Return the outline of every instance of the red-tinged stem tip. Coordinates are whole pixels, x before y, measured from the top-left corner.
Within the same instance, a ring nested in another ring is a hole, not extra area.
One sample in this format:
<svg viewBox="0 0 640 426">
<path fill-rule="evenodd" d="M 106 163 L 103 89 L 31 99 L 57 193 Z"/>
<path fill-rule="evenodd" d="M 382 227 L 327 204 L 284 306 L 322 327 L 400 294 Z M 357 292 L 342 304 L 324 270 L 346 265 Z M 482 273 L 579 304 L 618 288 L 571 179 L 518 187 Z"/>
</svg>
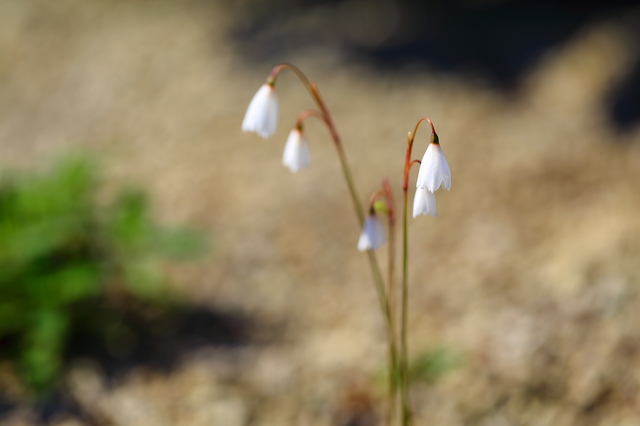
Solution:
<svg viewBox="0 0 640 426">
<path fill-rule="evenodd" d="M 409 173 L 411 165 L 411 156 L 413 141 L 413 136 L 411 132 L 408 132 L 407 139 L 407 147 L 405 157 L 405 161 L 403 173 L 403 184 L 402 188 L 405 193 L 408 189 L 408 185 Z"/>
<path fill-rule="evenodd" d="M 304 73 L 300 69 L 293 65 L 288 63 L 282 63 L 275 66 L 272 70 L 267 79 L 267 84 L 274 86 L 277 77 L 280 72 L 284 69 L 288 69 L 295 73 L 297 76 L 306 87 L 309 88 L 310 82 Z"/>
<path fill-rule="evenodd" d="M 297 117 L 295 124 L 295 128 L 301 130 L 303 126 L 303 122 L 306 118 L 310 117 L 314 117 L 326 124 L 326 122 L 323 114 L 316 110 L 309 109 L 307 110 L 302 110 Z"/>
<path fill-rule="evenodd" d="M 425 120 L 429 122 L 431 128 L 432 134 L 436 134 L 436 132 L 434 126 L 432 122 L 429 118 L 425 118 Z"/>
<path fill-rule="evenodd" d="M 383 190 L 386 197 L 389 220 L 392 227 L 395 222 L 395 210 L 394 205 L 393 196 L 389 179 L 385 177 L 382 181 Z"/>
<path fill-rule="evenodd" d="M 437 135 L 433 124 L 431 120 L 427 117 L 423 117 L 417 122 L 412 135 L 411 136 L 411 142 L 412 144 L 420 124 L 424 121 L 427 121 L 430 125 L 432 133 L 432 136 L 435 135 L 437 139 Z"/>
</svg>

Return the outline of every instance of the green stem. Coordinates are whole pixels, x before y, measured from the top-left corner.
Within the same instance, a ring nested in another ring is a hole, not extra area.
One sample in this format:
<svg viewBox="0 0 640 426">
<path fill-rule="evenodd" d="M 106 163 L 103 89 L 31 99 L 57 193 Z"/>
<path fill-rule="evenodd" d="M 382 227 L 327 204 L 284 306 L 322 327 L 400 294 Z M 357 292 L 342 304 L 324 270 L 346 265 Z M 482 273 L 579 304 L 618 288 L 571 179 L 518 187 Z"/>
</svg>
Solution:
<svg viewBox="0 0 640 426">
<path fill-rule="evenodd" d="M 408 301 L 408 234 L 407 229 L 408 189 L 405 185 L 403 189 L 402 246 L 402 272 L 401 329 L 400 333 L 401 339 L 401 371 L 400 375 L 401 385 L 402 417 L 402 426 L 406 426 L 410 424 L 411 414 L 408 393 L 408 371 L 407 348 L 407 323 Z"/>
<path fill-rule="evenodd" d="M 390 330 L 389 358 L 388 397 L 389 402 L 388 413 L 389 420 L 388 424 L 392 425 L 396 416 L 396 399 L 397 391 L 398 369 L 395 311 L 395 288 L 393 276 L 394 272 L 395 242 L 394 229 L 390 226 L 389 236 L 388 251 L 389 261 L 388 259 L 387 301 L 389 312 L 390 322 L 389 326 Z"/>
<path fill-rule="evenodd" d="M 415 162 L 419 163 L 418 160 L 411 161 L 411 153 L 415 135 L 420 125 L 423 121 L 427 121 L 430 125 L 432 133 L 432 142 L 438 139 L 433 124 L 429 118 L 424 117 L 417 122 L 413 133 L 410 132 L 407 137 L 407 145 L 403 177 L 403 202 L 402 225 L 402 283 L 401 318 L 400 343 L 401 347 L 400 354 L 400 370 L 401 392 L 400 392 L 402 407 L 401 426 L 409 426 L 412 422 L 412 415 L 410 407 L 409 394 L 408 357 L 407 331 L 408 327 L 408 247 L 408 184 L 410 168 Z"/>
<path fill-rule="evenodd" d="M 387 424 L 391 425 L 395 424 L 397 408 L 398 376 L 398 356 L 396 319 L 395 258 L 396 247 L 395 242 L 396 220 L 395 207 L 391 189 L 388 179 L 383 179 L 383 189 L 387 203 L 389 234 L 388 246 L 387 289 L 387 302 L 390 316 L 389 357 L 388 386 L 388 402 Z"/>
<path fill-rule="evenodd" d="M 385 324 L 389 342 L 389 354 L 388 369 L 390 376 L 394 382 L 388 393 L 389 414 L 395 412 L 395 396 L 396 390 L 395 381 L 397 361 L 397 350 L 395 338 L 395 328 L 392 311 L 387 294 L 385 293 L 384 282 L 375 254 L 373 250 L 367 250 L 367 256 L 373 275 L 374 281 L 381 309 L 385 320 Z M 339 140 L 334 138 L 334 144 L 336 147 L 344 175 L 355 210 L 361 228 L 364 221 L 364 212 L 359 199 L 343 147 Z M 387 415 L 387 424 L 392 425 L 393 414 Z"/>
<path fill-rule="evenodd" d="M 359 223 L 361 228 L 365 219 L 365 214 L 356 189 L 349 165 L 348 164 L 344 150 L 339 138 L 332 137 L 334 144 L 336 148 L 343 173 L 349 192 Z M 329 126 L 332 126 L 332 123 L 328 123 Z M 378 275 L 380 273 L 378 267 Z"/>
<path fill-rule="evenodd" d="M 360 228 L 364 223 L 365 215 L 344 150 L 340 138 L 327 107 L 322 99 L 315 83 L 309 81 L 305 75 L 295 66 L 285 63 L 274 67 L 267 81 L 270 84 L 274 84 L 278 73 L 285 68 L 294 72 L 307 89 L 320 110 L 324 122 L 330 134 L 337 151 L 342 170 L 356 214 Z M 392 312 L 384 287 L 384 281 L 375 254 L 372 250 L 368 250 L 367 255 L 382 312 L 385 320 L 389 342 L 389 365 L 388 370 L 391 372 L 395 371 L 397 362 L 397 352 L 395 340 L 395 329 L 393 321 Z M 395 396 L 390 396 L 390 410 Z"/>
</svg>

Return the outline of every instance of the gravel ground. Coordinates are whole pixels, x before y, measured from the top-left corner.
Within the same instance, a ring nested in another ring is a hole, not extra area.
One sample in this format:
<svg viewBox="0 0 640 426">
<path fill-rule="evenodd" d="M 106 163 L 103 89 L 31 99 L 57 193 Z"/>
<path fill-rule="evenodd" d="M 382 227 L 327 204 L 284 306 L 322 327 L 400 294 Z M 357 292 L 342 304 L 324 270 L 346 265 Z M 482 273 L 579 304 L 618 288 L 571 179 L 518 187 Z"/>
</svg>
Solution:
<svg viewBox="0 0 640 426">
<path fill-rule="evenodd" d="M 239 130 L 247 103 L 275 63 L 248 62 L 237 54 L 229 34 L 233 4 L 220 1 L 156 1 L 6 0 L 0 3 L 0 163 L 4 168 L 40 166 L 70 150 L 82 149 L 100 156 L 110 183 L 138 182 L 153 193 L 159 218 L 168 223 L 194 223 L 211 235 L 215 249 L 199 264 L 171 269 L 176 288 L 188 301 L 217 309 L 238 311 L 254 320 L 265 337 L 235 348 L 207 348 L 185 355 L 180 365 L 168 372 L 142 366 L 115 380 L 108 380 L 98 364 L 85 358 L 69 365 L 64 386 L 86 416 L 57 415 L 51 422 L 57 426 L 102 425 L 371 425 L 379 415 L 382 387 L 377 377 L 385 359 L 384 331 L 365 258 L 355 248 L 359 232 L 330 141 L 319 123 L 308 124 L 313 167 L 294 176 L 280 165 L 281 148 L 298 111 L 313 105 L 291 73 L 278 79 L 281 114 L 278 133 L 267 141 Z M 640 285 L 640 129 L 618 134 L 606 119 L 604 97 L 632 64 L 634 47 L 616 22 L 602 21 L 584 29 L 568 43 L 550 52 L 526 77 L 519 91 L 506 95 L 475 79 L 409 68 L 377 73 L 326 48 L 286 56 L 317 82 L 341 132 L 363 201 L 388 175 L 399 197 L 406 133 L 425 115 L 433 119 L 452 171 L 452 191 L 438 191 L 438 218 L 424 217 L 410 221 L 410 342 L 413 355 L 445 346 L 463 362 L 434 384 L 417 385 L 413 390 L 418 425 L 635 425 L 640 423 Z M 25 404 L 12 411 L 1 421 L 11 426 L 36 424 L 33 412 Z M 427 146 L 428 131 L 421 129 L 415 146 L 417 158 Z M 1 373 L 0 384 L 10 394 L 18 385 Z"/>
</svg>

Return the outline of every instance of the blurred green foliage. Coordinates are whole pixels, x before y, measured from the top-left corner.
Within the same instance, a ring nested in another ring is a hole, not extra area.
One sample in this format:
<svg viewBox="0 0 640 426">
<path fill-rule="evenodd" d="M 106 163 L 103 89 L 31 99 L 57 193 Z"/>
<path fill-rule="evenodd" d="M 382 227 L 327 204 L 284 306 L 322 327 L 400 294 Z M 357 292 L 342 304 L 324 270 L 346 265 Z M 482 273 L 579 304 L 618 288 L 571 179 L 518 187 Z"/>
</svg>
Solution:
<svg viewBox="0 0 640 426">
<path fill-rule="evenodd" d="M 432 384 L 445 374 L 461 366 L 461 361 L 459 357 L 452 353 L 449 349 L 443 347 L 439 347 L 432 350 L 423 352 L 419 354 L 409 362 L 408 372 L 409 381 L 413 383 L 420 382 L 428 384 Z"/>
<path fill-rule="evenodd" d="M 413 357 L 408 362 L 408 380 L 410 384 L 420 384 L 433 385 L 442 377 L 448 373 L 462 366 L 463 364 L 462 358 L 451 350 L 445 347 L 440 346 L 429 350 L 423 350 Z M 381 386 L 388 386 L 388 371 L 385 367 L 376 372 L 374 378 Z M 400 386 L 401 378 L 398 371 L 393 379 L 396 386 Z"/>
<path fill-rule="evenodd" d="M 16 360 L 25 382 L 30 388 L 42 391 L 50 388 L 59 373 L 68 333 L 74 322 L 86 320 L 80 313 L 83 304 L 123 296 L 144 300 L 160 301 L 165 297 L 162 264 L 163 259 L 187 259 L 204 250 L 203 242 L 195 232 L 183 229 L 166 229 L 156 224 L 152 218 L 148 199 L 144 192 L 130 189 L 122 190 L 105 203 L 99 202 L 97 194 L 101 187 L 94 170 L 95 164 L 85 158 L 73 158 L 60 162 L 49 172 L 38 175 L 9 174 L 0 181 L 0 344 L 3 354 Z"/>
</svg>

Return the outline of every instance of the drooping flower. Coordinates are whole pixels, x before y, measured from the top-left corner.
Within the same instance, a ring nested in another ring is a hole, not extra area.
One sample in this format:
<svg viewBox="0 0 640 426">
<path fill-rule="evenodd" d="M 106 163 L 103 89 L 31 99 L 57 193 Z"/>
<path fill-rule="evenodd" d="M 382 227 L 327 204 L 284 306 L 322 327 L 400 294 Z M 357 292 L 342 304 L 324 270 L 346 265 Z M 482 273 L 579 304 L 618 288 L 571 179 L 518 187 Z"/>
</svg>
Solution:
<svg viewBox="0 0 640 426">
<path fill-rule="evenodd" d="M 297 172 L 302 169 L 309 167 L 311 156 L 309 144 L 308 140 L 301 127 L 296 127 L 290 132 L 286 142 L 282 158 L 282 164 L 286 167 L 293 173 Z"/>
<path fill-rule="evenodd" d="M 435 142 L 430 143 L 424 155 L 420 165 L 416 186 L 418 188 L 424 188 L 433 193 L 442 185 L 444 189 L 449 190 L 451 185 L 451 175 L 450 170 L 439 143 L 436 137 Z"/>
<path fill-rule="evenodd" d="M 435 216 L 437 215 L 436 206 L 436 202 L 435 195 L 425 187 L 416 189 L 413 206 L 413 216 L 414 218 L 421 214 Z"/>
<path fill-rule="evenodd" d="M 366 217 L 364 222 L 357 246 L 359 251 L 374 250 L 376 249 L 385 243 L 385 234 L 383 225 L 375 213 L 369 213 Z"/>
<path fill-rule="evenodd" d="M 242 124 L 242 130 L 245 132 L 254 132 L 263 138 L 267 138 L 274 134 L 277 126 L 278 110 L 278 102 L 274 85 L 269 83 L 266 83 L 261 86 L 252 99 L 245 114 Z"/>
</svg>

